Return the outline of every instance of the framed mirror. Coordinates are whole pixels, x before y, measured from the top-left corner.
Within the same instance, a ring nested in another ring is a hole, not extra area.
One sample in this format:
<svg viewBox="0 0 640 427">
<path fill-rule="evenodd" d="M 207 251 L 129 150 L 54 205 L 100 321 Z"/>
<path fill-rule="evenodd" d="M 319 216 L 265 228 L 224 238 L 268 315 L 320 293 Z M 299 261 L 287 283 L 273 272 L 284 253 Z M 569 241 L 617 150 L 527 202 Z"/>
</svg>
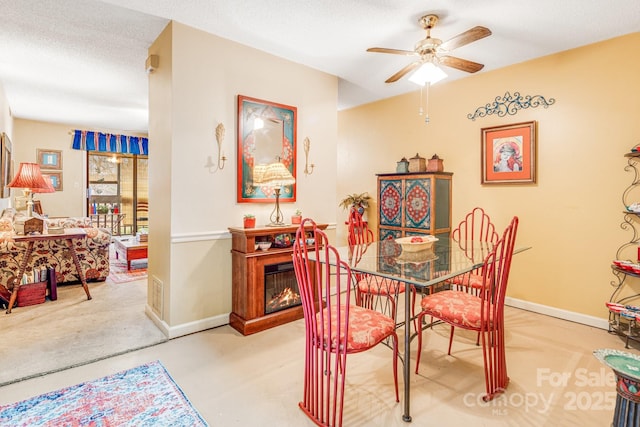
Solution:
<svg viewBox="0 0 640 427">
<path fill-rule="evenodd" d="M 237 188 L 237 203 L 272 203 L 276 195 L 273 188 L 259 183 L 260 179 L 254 173 L 269 164 L 279 162 L 285 166 L 294 178 L 296 177 L 297 108 L 295 107 L 240 95 L 238 95 Z M 296 198 L 296 184 L 281 187 L 280 202 L 294 202 Z"/>
</svg>

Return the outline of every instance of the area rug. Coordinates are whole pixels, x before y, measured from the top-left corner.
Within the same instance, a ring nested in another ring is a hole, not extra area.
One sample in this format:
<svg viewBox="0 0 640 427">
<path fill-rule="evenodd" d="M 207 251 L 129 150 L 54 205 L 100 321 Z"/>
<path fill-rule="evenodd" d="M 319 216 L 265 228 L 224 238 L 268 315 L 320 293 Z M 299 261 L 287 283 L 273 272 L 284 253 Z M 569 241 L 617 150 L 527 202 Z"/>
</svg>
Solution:
<svg viewBox="0 0 640 427">
<path fill-rule="evenodd" d="M 170 426 L 180 427 L 203 426 L 208 425 L 159 361 L 155 361 L 131 369 L 98 379 L 44 394 L 6 406 L 0 406 L 0 425 L 5 426 Z"/>
<path fill-rule="evenodd" d="M 147 259 L 137 260 L 133 260 L 131 263 L 131 270 L 127 270 L 127 262 L 120 259 L 116 259 L 115 252 L 111 248 L 110 255 L 110 268 L 109 279 L 116 283 L 124 283 L 147 278 Z"/>
</svg>

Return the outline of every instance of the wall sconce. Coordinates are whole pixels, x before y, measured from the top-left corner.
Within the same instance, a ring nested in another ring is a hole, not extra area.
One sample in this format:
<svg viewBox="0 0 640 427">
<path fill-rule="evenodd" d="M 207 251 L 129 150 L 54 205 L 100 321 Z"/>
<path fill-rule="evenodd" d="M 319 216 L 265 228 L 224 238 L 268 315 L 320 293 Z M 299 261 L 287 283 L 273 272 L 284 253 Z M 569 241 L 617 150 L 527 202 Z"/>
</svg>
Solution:
<svg viewBox="0 0 640 427">
<path fill-rule="evenodd" d="M 310 141 L 308 137 L 307 136 L 304 140 L 303 144 L 305 155 L 305 164 L 304 173 L 305 175 L 309 175 L 313 173 L 313 170 L 315 165 L 313 163 L 309 165 L 309 159 L 308 161 L 310 146 Z"/>
<path fill-rule="evenodd" d="M 227 159 L 221 149 L 223 140 L 225 135 L 225 128 L 222 122 L 217 125 L 217 126 L 215 131 L 218 149 L 218 163 L 217 161 L 218 170 L 223 170 L 224 166 Z"/>
</svg>

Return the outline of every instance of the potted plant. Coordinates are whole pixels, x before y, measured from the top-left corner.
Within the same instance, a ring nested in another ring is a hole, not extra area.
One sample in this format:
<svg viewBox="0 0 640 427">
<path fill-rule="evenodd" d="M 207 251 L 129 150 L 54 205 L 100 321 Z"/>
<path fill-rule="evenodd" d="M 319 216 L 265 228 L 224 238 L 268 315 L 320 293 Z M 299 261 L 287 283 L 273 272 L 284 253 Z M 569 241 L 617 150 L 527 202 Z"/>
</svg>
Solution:
<svg viewBox="0 0 640 427">
<path fill-rule="evenodd" d="M 362 215 L 369 206 L 369 201 L 372 197 L 366 192 L 362 193 L 354 193 L 349 195 L 342 200 L 339 205 L 345 209 L 355 209 Z"/>
<path fill-rule="evenodd" d="M 253 228 L 255 227 L 256 219 L 254 215 L 252 214 L 245 214 L 243 219 L 244 221 L 244 228 Z"/>
<path fill-rule="evenodd" d="M 297 209 L 291 218 L 291 223 L 294 224 L 300 224 L 302 220 L 302 211 L 299 209 Z"/>
</svg>

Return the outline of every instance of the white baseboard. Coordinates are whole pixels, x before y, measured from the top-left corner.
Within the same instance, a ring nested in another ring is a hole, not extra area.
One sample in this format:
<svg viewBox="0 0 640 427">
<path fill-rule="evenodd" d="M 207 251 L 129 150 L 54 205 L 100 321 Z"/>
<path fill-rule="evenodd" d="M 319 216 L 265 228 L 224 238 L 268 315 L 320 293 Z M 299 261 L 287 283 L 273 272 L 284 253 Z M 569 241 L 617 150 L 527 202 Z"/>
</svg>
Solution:
<svg viewBox="0 0 640 427">
<path fill-rule="evenodd" d="M 505 297 L 505 304 L 509 306 L 530 311 L 537 313 L 554 317 L 606 330 L 608 330 L 608 320 L 606 319 L 574 312 L 531 302 L 509 297 Z"/>
<path fill-rule="evenodd" d="M 229 324 L 229 314 L 220 315 L 171 327 L 156 315 L 149 305 L 145 305 L 145 313 L 168 338 L 171 339 L 183 336 L 213 328 Z"/>
<path fill-rule="evenodd" d="M 509 297 L 505 297 L 505 304 L 511 307 L 517 308 L 545 315 L 594 327 L 608 331 L 608 320 L 606 319 L 574 312 L 540 304 Z M 146 305 L 145 309 L 145 313 L 168 338 L 171 339 L 186 335 L 229 324 L 229 315 L 225 314 L 212 317 L 171 327 L 158 317 L 153 311 L 150 306 Z"/>
</svg>

